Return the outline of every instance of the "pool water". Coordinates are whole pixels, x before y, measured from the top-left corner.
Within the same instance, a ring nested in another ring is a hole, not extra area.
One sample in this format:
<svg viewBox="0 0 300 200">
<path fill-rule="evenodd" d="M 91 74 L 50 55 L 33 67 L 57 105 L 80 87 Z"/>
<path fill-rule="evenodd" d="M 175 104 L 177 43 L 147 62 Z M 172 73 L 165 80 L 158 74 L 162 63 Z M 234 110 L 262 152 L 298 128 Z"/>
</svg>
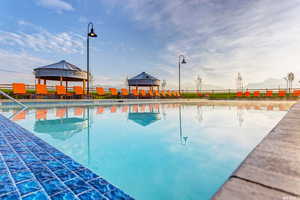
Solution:
<svg viewBox="0 0 300 200">
<path fill-rule="evenodd" d="M 146 105 L 135 105 L 55 108 L 32 109 L 14 115 L 12 119 L 24 127 L 96 173 L 111 182 L 136 199 L 150 200 L 157 199 L 169 200 L 173 199 L 188 200 L 209 199 L 226 180 L 245 158 L 248 154 L 278 122 L 287 111 L 273 107 L 260 107 L 212 106 L 208 106 L 197 104 L 148 104 Z M 0 113 L 10 117 L 14 110 L 4 109 Z"/>
</svg>

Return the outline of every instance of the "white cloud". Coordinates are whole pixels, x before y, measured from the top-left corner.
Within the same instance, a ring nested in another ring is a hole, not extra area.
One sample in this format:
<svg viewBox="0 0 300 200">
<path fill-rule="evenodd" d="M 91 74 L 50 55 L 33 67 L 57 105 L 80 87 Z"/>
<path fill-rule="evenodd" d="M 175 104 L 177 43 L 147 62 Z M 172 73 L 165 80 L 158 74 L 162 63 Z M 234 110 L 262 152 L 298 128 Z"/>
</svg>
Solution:
<svg viewBox="0 0 300 200">
<path fill-rule="evenodd" d="M 51 63 L 51 61 L 43 59 L 36 57 L 24 52 L 13 52 L 2 50 L 0 50 L 0 61 L 1 59 L 0 66 L 1 82 L 4 83 L 20 82 L 33 83 L 34 81 L 33 68 Z"/>
<path fill-rule="evenodd" d="M 84 39 L 82 36 L 72 32 L 68 32 L 52 33 L 40 27 L 34 25 L 29 22 L 23 21 L 19 21 L 18 24 L 24 26 L 30 26 L 30 33 L 24 32 L 18 31 L 20 32 L 14 32 L 0 31 L 0 44 L 7 47 L 12 47 L 17 50 L 31 49 L 37 52 L 57 53 L 74 54 L 78 53 L 83 54 L 84 44 Z"/>
<path fill-rule="evenodd" d="M 167 40 L 166 44 L 160 53 L 165 64 L 163 68 L 168 70 L 162 76 L 168 78 L 170 83 L 176 84 L 177 80 L 177 70 L 176 63 L 178 55 L 183 52 L 188 58 L 188 64 L 183 66 L 182 75 L 182 81 L 186 88 L 193 83 L 193 81 L 199 73 L 206 83 L 221 85 L 225 87 L 234 87 L 236 72 L 241 72 L 246 82 L 256 82 L 264 80 L 271 77 L 280 78 L 290 71 L 296 72 L 296 80 L 300 75 L 299 61 L 300 43 L 300 2 L 295 0 L 287 1 L 275 1 L 270 0 L 252 1 L 246 1 L 230 0 L 226 1 L 216 0 L 195 0 L 191 1 L 177 0 L 147 1 L 127 0 L 125 8 L 129 15 L 143 27 L 154 28 L 161 37 Z M 111 0 L 107 2 L 113 6 L 119 2 Z"/>
<path fill-rule="evenodd" d="M 53 9 L 58 12 L 67 11 L 72 11 L 74 10 L 73 6 L 69 3 L 66 2 L 62 0 L 39 0 L 37 1 L 38 5 L 51 9 Z"/>
</svg>

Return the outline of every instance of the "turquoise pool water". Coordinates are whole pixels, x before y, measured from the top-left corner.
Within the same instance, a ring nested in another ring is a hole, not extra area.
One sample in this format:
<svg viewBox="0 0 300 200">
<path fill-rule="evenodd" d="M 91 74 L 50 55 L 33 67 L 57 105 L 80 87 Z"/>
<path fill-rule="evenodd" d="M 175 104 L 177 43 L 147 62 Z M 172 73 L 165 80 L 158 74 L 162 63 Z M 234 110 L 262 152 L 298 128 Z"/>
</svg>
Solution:
<svg viewBox="0 0 300 200">
<path fill-rule="evenodd" d="M 156 199 L 169 200 L 173 199 L 188 200 L 209 199 L 217 190 L 250 152 L 287 112 L 283 109 L 274 107 L 240 106 L 210 106 L 182 104 L 151 104 L 149 105 L 137 105 L 57 108 L 32 109 L 17 114 L 12 119 L 24 127 L 95 172 L 137 199 L 151 200 Z M 15 111 L 3 108 L 0 113 L 10 117 Z"/>
</svg>

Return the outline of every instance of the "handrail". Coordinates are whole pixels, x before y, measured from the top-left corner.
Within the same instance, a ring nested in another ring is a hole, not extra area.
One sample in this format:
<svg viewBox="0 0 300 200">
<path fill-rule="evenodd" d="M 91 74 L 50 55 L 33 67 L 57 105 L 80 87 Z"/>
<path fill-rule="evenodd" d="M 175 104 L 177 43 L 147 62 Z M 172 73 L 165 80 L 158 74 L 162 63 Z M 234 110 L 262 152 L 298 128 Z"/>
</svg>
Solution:
<svg viewBox="0 0 300 200">
<path fill-rule="evenodd" d="M 0 93 L 4 96 L 8 98 L 21 106 L 25 109 L 28 109 L 28 106 L 27 106 L 14 98 L 10 96 L 4 92 L 0 89 Z"/>
</svg>

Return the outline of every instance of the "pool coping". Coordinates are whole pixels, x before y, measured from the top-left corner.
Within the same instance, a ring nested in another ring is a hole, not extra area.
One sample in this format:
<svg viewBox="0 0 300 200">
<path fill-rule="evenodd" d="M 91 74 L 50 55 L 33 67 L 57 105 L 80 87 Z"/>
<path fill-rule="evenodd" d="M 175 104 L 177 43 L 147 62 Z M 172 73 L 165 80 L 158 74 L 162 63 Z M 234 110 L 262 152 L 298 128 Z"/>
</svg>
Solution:
<svg viewBox="0 0 300 200">
<path fill-rule="evenodd" d="M 37 199 L 41 200 L 48 199 L 52 199 L 56 200 L 61 199 L 93 199 L 97 200 L 120 199 L 128 200 L 133 198 L 118 188 L 75 161 L 70 157 L 55 148 L 19 125 L 11 121 L 0 114 L 0 199 L 22 199 L 26 200 L 33 199 Z"/>
<path fill-rule="evenodd" d="M 270 132 L 254 149 L 246 158 L 211 199 L 225 200 L 229 199 L 233 200 L 244 199 L 244 200 L 251 199 L 263 200 L 268 199 L 295 200 L 300 198 L 300 102 L 298 102 L 292 106 L 284 117 L 280 121 Z"/>
</svg>

